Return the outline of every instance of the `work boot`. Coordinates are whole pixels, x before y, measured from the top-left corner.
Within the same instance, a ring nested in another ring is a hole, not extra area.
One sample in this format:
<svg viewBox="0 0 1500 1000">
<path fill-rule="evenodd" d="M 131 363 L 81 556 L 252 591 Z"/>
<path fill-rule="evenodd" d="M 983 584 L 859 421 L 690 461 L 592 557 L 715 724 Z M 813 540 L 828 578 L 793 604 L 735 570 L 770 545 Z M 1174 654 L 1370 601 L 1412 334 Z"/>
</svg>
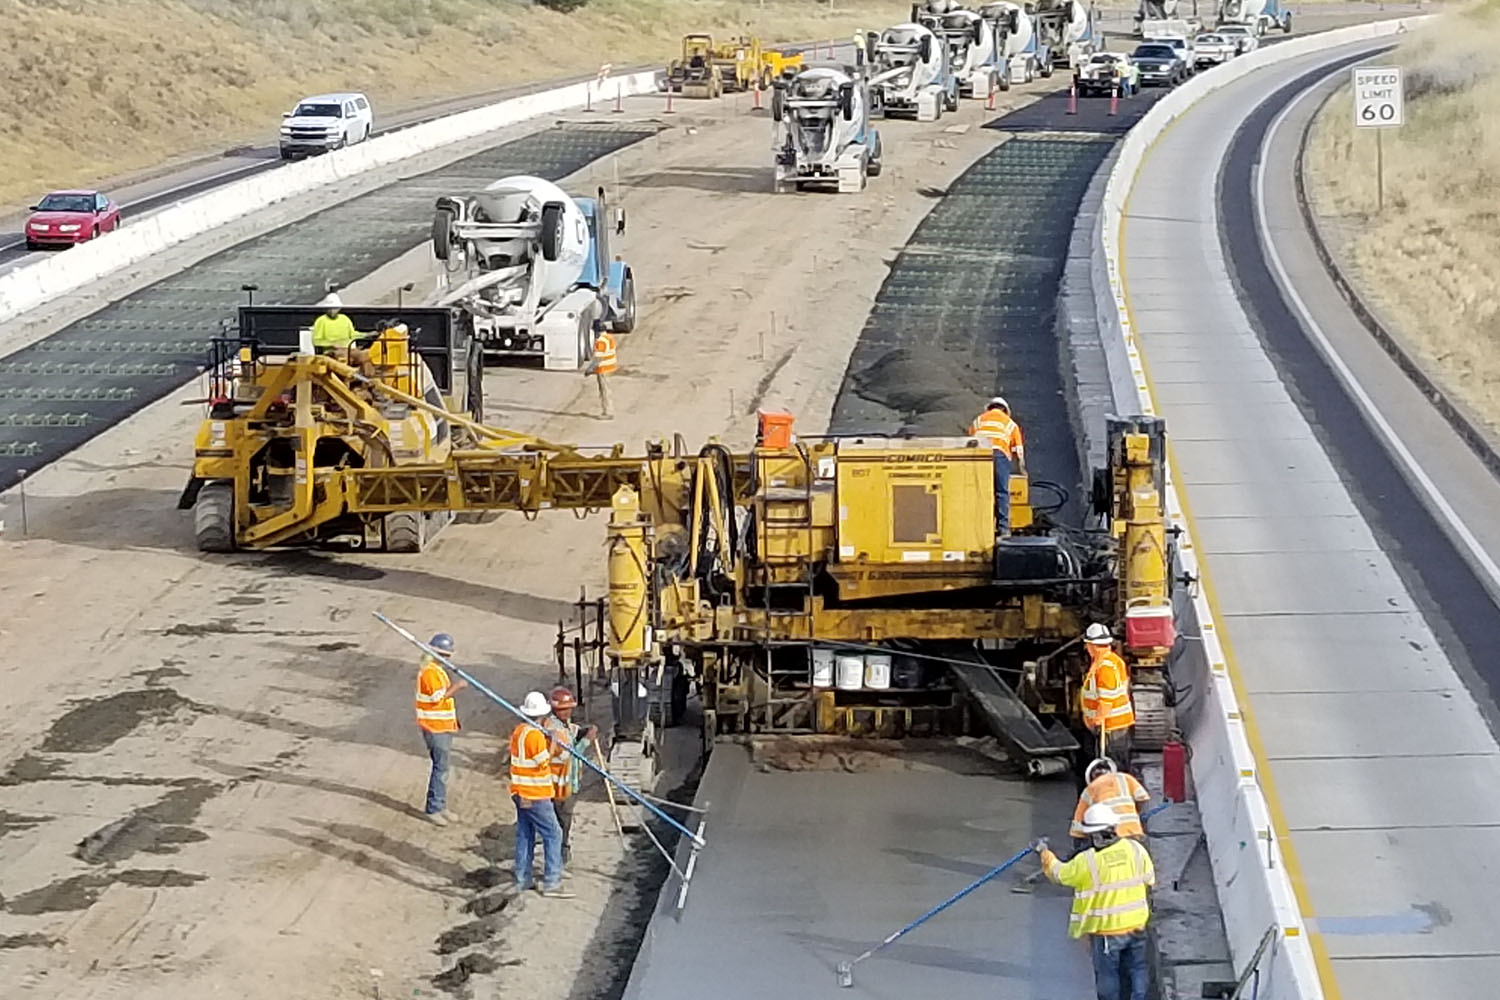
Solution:
<svg viewBox="0 0 1500 1000">
<path fill-rule="evenodd" d="M 558 886 L 551 888 L 544 888 L 541 893 L 545 898 L 562 899 L 570 899 L 575 898 L 575 893 Z"/>
<path fill-rule="evenodd" d="M 453 810 L 445 808 L 442 812 L 442 815 L 451 823 L 461 823 L 462 819 L 460 815 Z"/>
<path fill-rule="evenodd" d="M 449 817 L 442 812 L 436 813 L 426 813 L 425 816 L 427 820 L 435 826 L 444 827 L 448 826 L 450 823 Z"/>
</svg>

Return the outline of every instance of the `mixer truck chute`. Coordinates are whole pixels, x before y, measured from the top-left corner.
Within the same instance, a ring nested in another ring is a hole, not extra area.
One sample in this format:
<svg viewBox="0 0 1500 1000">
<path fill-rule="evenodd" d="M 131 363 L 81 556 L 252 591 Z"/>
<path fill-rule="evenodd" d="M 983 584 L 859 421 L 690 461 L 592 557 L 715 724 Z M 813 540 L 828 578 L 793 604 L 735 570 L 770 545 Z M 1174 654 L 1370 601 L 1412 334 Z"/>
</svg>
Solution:
<svg viewBox="0 0 1500 1000">
<path fill-rule="evenodd" d="M 1218 26 L 1231 24 L 1244 25 L 1259 37 L 1272 28 L 1279 28 L 1286 33 L 1290 33 L 1292 26 L 1292 12 L 1278 0 L 1223 0 L 1218 10 L 1217 21 Z"/>
<path fill-rule="evenodd" d="M 790 79 L 780 78 L 773 83 L 772 114 L 774 123 L 775 189 L 778 193 L 817 184 L 835 184 L 840 193 L 856 193 L 864 188 L 866 177 L 879 175 L 883 163 L 880 133 L 870 125 L 870 88 L 860 66 L 845 68 L 817 67 L 805 70 Z"/>
<path fill-rule="evenodd" d="M 913 21 L 927 28 L 947 44 L 949 61 L 958 83 L 960 95 L 964 97 L 985 97 L 1000 84 L 999 55 L 995 26 L 975 11 L 964 9 L 953 9 L 946 0 L 929 0 L 926 10 L 913 6 Z"/>
<path fill-rule="evenodd" d="M 625 231 L 623 211 L 609 219 L 602 187 L 594 198 L 574 197 L 542 178 L 520 175 L 500 179 L 474 195 L 439 197 L 434 215 L 432 241 L 435 258 L 441 263 L 438 304 L 458 309 L 460 324 L 479 343 L 487 362 L 541 361 L 545 369 L 576 371 L 590 359 L 596 328 L 625 333 L 634 328 L 636 312 L 634 278 L 628 264 L 610 255 L 608 244 L 611 227 L 617 236 Z"/>
<path fill-rule="evenodd" d="M 959 83 L 951 64 L 948 46 L 929 27 L 913 22 L 893 26 L 880 33 L 870 46 L 871 74 L 869 81 L 872 101 L 884 117 L 909 116 L 920 122 L 937 121 L 944 110 L 957 111 L 959 96 Z"/>
</svg>

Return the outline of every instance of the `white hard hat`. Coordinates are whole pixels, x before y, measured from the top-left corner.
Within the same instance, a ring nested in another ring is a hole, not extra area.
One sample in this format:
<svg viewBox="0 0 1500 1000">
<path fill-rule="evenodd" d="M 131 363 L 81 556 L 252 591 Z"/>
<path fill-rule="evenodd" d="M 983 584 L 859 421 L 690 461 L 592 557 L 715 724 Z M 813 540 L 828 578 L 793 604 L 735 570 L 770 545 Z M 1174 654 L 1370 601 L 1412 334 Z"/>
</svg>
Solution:
<svg viewBox="0 0 1500 1000">
<path fill-rule="evenodd" d="M 1103 803 L 1091 805 L 1085 812 L 1080 825 L 1082 830 L 1088 833 L 1094 833 L 1112 829 L 1119 823 L 1119 817 L 1114 808 Z"/>
<path fill-rule="evenodd" d="M 1102 757 L 1092 761 L 1087 767 L 1085 771 L 1085 777 L 1086 781 L 1091 781 L 1097 776 L 1096 771 L 1102 771 L 1106 770 L 1112 773 L 1117 773 L 1117 767 L 1114 761 L 1108 757 Z"/>
<path fill-rule="evenodd" d="M 988 403 L 989 407 L 998 407 L 1004 409 L 1009 412 L 1010 408 L 1005 398 L 1001 396 L 993 396 Z"/>
<path fill-rule="evenodd" d="M 523 714 L 534 719 L 543 717 L 550 713 L 551 707 L 548 699 L 541 691 L 532 691 L 527 694 L 520 707 Z"/>
<path fill-rule="evenodd" d="M 1089 625 L 1085 633 L 1085 642 L 1098 645 L 1112 645 L 1113 637 L 1108 627 L 1100 623 L 1094 623 Z"/>
<path fill-rule="evenodd" d="M 330 291 L 320 302 L 319 305 L 326 309 L 329 308 L 342 308 L 343 304 L 339 295 Z"/>
</svg>

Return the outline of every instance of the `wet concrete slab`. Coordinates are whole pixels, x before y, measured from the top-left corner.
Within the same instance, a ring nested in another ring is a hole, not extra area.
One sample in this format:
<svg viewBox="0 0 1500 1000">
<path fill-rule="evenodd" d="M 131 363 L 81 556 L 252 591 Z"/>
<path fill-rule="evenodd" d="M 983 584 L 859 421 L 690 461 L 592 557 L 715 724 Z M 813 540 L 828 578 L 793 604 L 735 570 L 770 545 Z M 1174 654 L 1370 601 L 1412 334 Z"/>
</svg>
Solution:
<svg viewBox="0 0 1500 1000">
<path fill-rule="evenodd" d="M 853 989 L 839 989 L 835 968 L 1009 858 L 1040 834 L 1062 845 L 1075 796 L 1069 780 L 1032 783 L 1004 774 L 986 759 L 961 749 L 907 754 L 884 747 L 864 760 L 836 754 L 827 770 L 767 770 L 744 744 L 721 744 L 713 751 L 696 799 L 709 807 L 706 838 L 683 912 L 677 913 L 677 881 L 668 880 L 625 992 L 627 1000 L 690 998 L 882 998 L 943 997 L 947 1000 L 1055 1000 L 1092 995 L 1092 977 L 1085 948 L 1065 936 L 1070 892 L 1043 882 L 1024 895 L 1010 889 L 1037 868 L 1031 857 L 855 969 Z"/>
</svg>

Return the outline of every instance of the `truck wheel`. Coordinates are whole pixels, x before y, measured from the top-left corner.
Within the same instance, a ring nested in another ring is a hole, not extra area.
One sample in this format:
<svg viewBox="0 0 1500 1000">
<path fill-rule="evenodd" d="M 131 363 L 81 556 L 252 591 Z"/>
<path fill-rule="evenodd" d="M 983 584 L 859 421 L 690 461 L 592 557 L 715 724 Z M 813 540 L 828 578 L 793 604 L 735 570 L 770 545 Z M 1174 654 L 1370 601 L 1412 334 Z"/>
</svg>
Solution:
<svg viewBox="0 0 1500 1000">
<path fill-rule="evenodd" d="M 232 552 L 235 548 L 235 525 L 233 503 L 233 482 L 220 480 L 205 484 L 199 491 L 194 510 L 194 523 L 196 540 L 199 550 L 205 552 Z"/>
<path fill-rule="evenodd" d="M 565 206 L 561 203 L 551 202 L 543 205 L 541 216 L 541 245 L 543 257 L 546 261 L 553 262 L 559 259 L 564 240 L 563 228 L 565 216 Z"/>
<path fill-rule="evenodd" d="M 1009 67 L 1007 66 L 1004 70 L 996 74 L 998 89 L 1003 92 L 1009 91 L 1011 84 Z"/>
<path fill-rule="evenodd" d="M 883 149 L 878 131 L 874 135 L 872 152 L 869 158 L 867 172 L 869 177 L 879 177 L 883 168 Z"/>
<path fill-rule="evenodd" d="M 951 95 L 945 94 L 944 98 L 946 110 L 952 112 L 958 112 L 960 102 L 957 88 L 956 86 Z"/>
<path fill-rule="evenodd" d="M 1053 64 L 1050 56 L 1041 62 L 1040 67 L 1040 74 L 1042 78 L 1050 78 L 1053 74 Z"/>
<path fill-rule="evenodd" d="M 1285 13 L 1283 18 L 1282 29 L 1286 34 L 1290 34 L 1292 31 L 1292 12 L 1289 11 Z"/>
<path fill-rule="evenodd" d="M 413 553 L 420 552 L 422 547 L 422 536 L 420 515 L 406 512 L 396 512 L 385 515 L 383 522 L 384 551 L 392 553 Z"/>
<path fill-rule="evenodd" d="M 452 247 L 451 240 L 451 235 L 453 220 L 453 214 L 448 208 L 437 208 L 434 214 L 431 235 L 434 255 L 437 260 L 447 261 L 450 257 Z"/>
<path fill-rule="evenodd" d="M 636 325 L 636 294 L 633 275 L 627 273 L 622 286 L 621 299 L 621 310 L 619 316 L 612 325 L 615 332 L 626 333 L 633 331 Z"/>
</svg>

